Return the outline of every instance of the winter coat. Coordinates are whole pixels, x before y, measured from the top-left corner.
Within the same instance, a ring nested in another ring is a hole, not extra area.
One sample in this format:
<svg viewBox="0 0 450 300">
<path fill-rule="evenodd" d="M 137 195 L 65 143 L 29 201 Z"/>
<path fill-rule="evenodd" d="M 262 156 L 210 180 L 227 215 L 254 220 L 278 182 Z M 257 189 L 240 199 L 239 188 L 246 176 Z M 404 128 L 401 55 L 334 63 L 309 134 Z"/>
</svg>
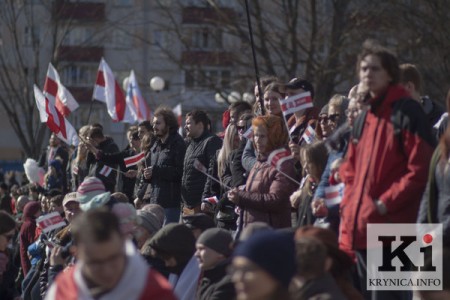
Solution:
<svg viewBox="0 0 450 300">
<path fill-rule="evenodd" d="M 129 145 L 124 150 L 119 152 L 113 153 L 105 153 L 102 151 L 99 152 L 96 158 L 100 161 L 109 166 L 114 165 L 118 165 L 120 170 L 123 172 L 127 172 L 129 170 L 137 170 L 137 166 L 132 166 L 128 168 L 125 165 L 124 159 L 128 157 L 133 156 L 137 154 Z M 136 178 L 129 178 L 125 176 L 120 172 L 118 176 L 119 178 L 119 185 L 118 190 L 124 193 L 128 198 L 130 203 L 132 203 L 134 199 L 134 191 L 136 180 Z"/>
<path fill-rule="evenodd" d="M 367 231 L 367 223 L 415 223 L 421 197 L 426 185 L 428 167 L 433 150 L 434 140 L 426 117 L 419 103 L 409 98 L 409 94 L 399 85 L 389 86 L 385 95 L 371 101 L 371 108 L 366 115 L 363 129 L 358 141 L 353 137 L 348 149 L 346 158 L 340 169 L 340 176 L 345 185 L 344 197 L 340 205 L 341 220 L 340 247 L 345 251 L 352 249 L 366 249 Z M 375 203 L 379 199 L 385 206 L 388 212 L 384 215 L 380 214 Z"/>
<path fill-rule="evenodd" d="M 229 265 L 229 261 L 223 261 L 216 266 L 212 269 L 204 271 L 203 276 L 200 281 L 197 293 L 197 300 L 231 300 L 236 298 L 236 294 L 235 290 L 234 285 L 231 280 L 231 276 L 227 274 L 226 269 Z"/>
<path fill-rule="evenodd" d="M 171 208 L 180 207 L 181 197 L 181 180 L 183 173 L 183 165 L 186 149 L 185 143 L 182 137 L 175 131 L 169 135 L 164 144 L 159 138 L 151 148 L 151 156 L 152 176 L 150 180 L 151 188 L 150 203 L 158 204 L 165 208 Z"/>
<path fill-rule="evenodd" d="M 100 173 L 102 169 L 105 165 L 116 170 L 118 166 L 117 164 L 107 164 L 101 161 L 96 161 L 92 157 L 88 157 L 89 161 L 89 176 L 97 177 L 102 181 L 105 186 L 106 191 L 114 193 L 114 189 L 116 184 L 117 171 L 111 171 L 108 176 L 101 175 Z M 107 138 L 99 144 L 98 149 L 104 153 L 104 154 L 109 153 L 116 153 L 120 151 L 118 147 L 111 138 Z"/>
<path fill-rule="evenodd" d="M 429 177 L 425 192 L 422 198 L 417 221 L 419 223 L 442 223 L 443 227 L 443 241 L 445 246 L 450 246 L 450 185 L 450 172 L 448 161 L 441 159 L 442 155 L 441 147 L 438 147 L 435 151 L 432 158 L 429 170 Z"/>
<path fill-rule="evenodd" d="M 187 147 L 184 162 L 184 166 L 182 180 L 181 193 L 183 204 L 189 208 L 193 208 L 201 204 L 202 196 L 207 176 L 197 170 L 194 166 L 194 161 L 197 159 L 203 166 L 208 167 L 210 163 L 211 159 L 213 159 L 217 150 L 219 150 L 222 146 L 222 140 L 217 136 L 205 130 L 201 136 L 190 141 Z"/>
<path fill-rule="evenodd" d="M 260 156 L 250 173 L 244 191 L 238 191 L 238 205 L 241 210 L 241 217 L 240 224 L 244 227 L 253 222 L 264 222 L 275 228 L 283 228 L 291 226 L 291 212 L 290 195 L 298 188 L 298 184 L 292 181 L 267 162 L 267 158 Z M 294 165 L 294 159 L 289 159 L 281 165 L 281 171 L 294 179 L 298 180 Z"/>
<path fill-rule="evenodd" d="M 25 206 L 23 215 L 24 223 L 22 224 L 19 237 L 20 237 L 20 253 L 22 270 L 25 277 L 28 272 L 31 266 L 30 261 L 28 257 L 28 248 L 36 239 L 36 219 L 34 216 L 40 209 L 40 202 L 32 201 Z"/>
</svg>

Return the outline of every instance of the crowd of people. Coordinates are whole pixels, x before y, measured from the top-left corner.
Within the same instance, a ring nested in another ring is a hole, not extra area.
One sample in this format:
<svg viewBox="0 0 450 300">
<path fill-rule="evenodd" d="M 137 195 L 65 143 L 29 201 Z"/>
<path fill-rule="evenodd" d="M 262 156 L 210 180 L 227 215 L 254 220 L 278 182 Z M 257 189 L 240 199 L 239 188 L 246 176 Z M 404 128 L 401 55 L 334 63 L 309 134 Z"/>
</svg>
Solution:
<svg viewBox="0 0 450 300">
<path fill-rule="evenodd" d="M 447 127 L 447 114 L 439 105 L 422 95 L 422 82 L 417 67 L 411 64 L 399 65 L 396 57 L 387 49 L 375 44 L 365 44 L 357 62 L 359 81 L 346 95 L 334 95 L 323 108 L 311 107 L 284 116 L 280 100 L 307 92 L 314 98 L 314 86 L 304 78 L 295 78 L 286 83 L 275 77 L 261 77 L 261 89 L 255 86 L 256 100 L 262 94 L 263 103 L 235 102 L 223 114 L 223 133 L 213 134 L 207 112 L 197 109 L 186 114 L 184 138 L 178 132 L 179 124 L 171 108 L 162 106 L 155 110 L 152 119 L 130 127 L 126 133 L 128 144 L 122 151 L 104 132 L 101 124 L 89 124 L 79 129 L 80 144 L 74 148 L 67 147 L 53 133 L 39 163 L 46 171 L 42 182 L 0 184 L 0 299 L 6 299 L 249 299 L 413 299 L 412 291 L 389 291 L 369 290 L 367 286 L 367 224 L 372 223 L 443 223 L 444 282 L 442 291 L 421 291 L 418 295 L 424 299 L 450 299 L 449 261 L 447 249 L 450 245 L 449 157 L 450 149 L 450 131 Z M 289 150 L 290 154 L 279 166 L 272 165 L 268 157 L 279 148 Z M 328 202 L 326 190 L 333 186 L 343 186 L 343 195 L 340 201 Z M 45 223 L 41 221 L 56 212 L 64 222 Z M 135 164 L 125 160 L 142 153 L 145 157 Z M 311 127 L 314 132 L 311 141 L 305 134 Z M 445 103 L 450 110 L 450 90 Z"/>
</svg>

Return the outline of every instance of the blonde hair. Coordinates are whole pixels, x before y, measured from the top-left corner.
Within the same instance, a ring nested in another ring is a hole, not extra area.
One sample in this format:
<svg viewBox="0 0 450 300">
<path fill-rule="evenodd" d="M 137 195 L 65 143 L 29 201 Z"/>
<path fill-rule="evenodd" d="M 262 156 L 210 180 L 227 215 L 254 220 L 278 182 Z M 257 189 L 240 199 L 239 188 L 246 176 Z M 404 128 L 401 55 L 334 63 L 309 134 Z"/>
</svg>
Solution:
<svg viewBox="0 0 450 300">
<path fill-rule="evenodd" d="M 237 135 L 237 130 L 235 124 L 231 124 L 226 128 L 222 147 L 219 152 L 217 159 L 218 167 L 218 176 L 220 179 L 223 175 L 225 171 L 225 166 L 229 156 L 232 150 L 234 150 L 236 147 L 235 139 Z"/>
</svg>

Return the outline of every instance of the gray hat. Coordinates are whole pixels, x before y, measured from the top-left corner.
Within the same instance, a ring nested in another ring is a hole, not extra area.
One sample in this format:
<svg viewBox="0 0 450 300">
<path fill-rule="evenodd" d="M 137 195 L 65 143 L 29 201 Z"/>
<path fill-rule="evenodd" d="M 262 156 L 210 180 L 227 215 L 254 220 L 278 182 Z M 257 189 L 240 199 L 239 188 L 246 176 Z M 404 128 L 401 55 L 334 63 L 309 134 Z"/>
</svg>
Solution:
<svg viewBox="0 0 450 300">
<path fill-rule="evenodd" d="M 157 216 L 153 213 L 149 211 L 143 210 L 138 210 L 137 213 L 138 220 L 138 224 L 143 227 L 151 234 L 155 234 L 157 231 L 161 229 L 161 223 Z"/>
<path fill-rule="evenodd" d="M 233 238 L 229 231 L 219 228 L 211 228 L 206 230 L 201 234 L 197 240 L 196 244 L 201 244 L 227 257 L 231 255 L 232 251 Z"/>
</svg>

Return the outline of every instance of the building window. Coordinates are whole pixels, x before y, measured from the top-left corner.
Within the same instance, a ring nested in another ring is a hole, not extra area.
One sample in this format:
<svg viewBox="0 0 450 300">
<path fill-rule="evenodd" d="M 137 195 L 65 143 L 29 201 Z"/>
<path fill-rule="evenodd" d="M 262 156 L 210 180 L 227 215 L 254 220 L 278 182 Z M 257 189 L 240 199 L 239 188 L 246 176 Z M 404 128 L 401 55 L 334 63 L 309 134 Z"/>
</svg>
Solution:
<svg viewBox="0 0 450 300">
<path fill-rule="evenodd" d="M 168 49 L 169 47 L 169 43 L 170 39 L 169 36 L 169 32 L 164 30 L 157 30 L 153 31 L 153 43 L 156 47 L 158 49 Z"/>
<path fill-rule="evenodd" d="M 220 49 L 223 45 L 222 41 L 223 39 L 222 34 L 222 30 L 219 28 L 202 27 L 204 28 L 192 28 L 187 32 L 188 38 L 188 46 L 194 49 L 209 50 Z"/>
<path fill-rule="evenodd" d="M 40 27 L 38 26 L 26 26 L 24 29 L 24 45 L 29 46 L 33 45 L 38 45 L 40 42 Z"/>
<path fill-rule="evenodd" d="M 127 49 L 131 48 L 132 46 L 133 40 L 130 34 L 130 33 L 123 31 L 125 30 L 117 29 L 113 30 L 112 45 L 114 48 Z"/>
<path fill-rule="evenodd" d="M 184 72 L 185 76 L 185 80 L 184 80 L 186 88 L 210 88 L 225 89 L 230 87 L 231 71 L 224 69 L 205 69 L 201 70 L 187 70 Z"/>
<path fill-rule="evenodd" d="M 63 39 L 62 44 L 62 45 L 67 46 L 96 46 L 100 44 L 96 38 L 94 29 L 89 27 L 75 27 L 66 32 L 66 33 Z"/>
<path fill-rule="evenodd" d="M 97 72 L 98 66 L 96 65 L 80 65 L 68 65 L 63 68 L 61 73 L 62 77 L 63 84 L 74 87 L 91 87 L 96 79 Z"/>
</svg>

